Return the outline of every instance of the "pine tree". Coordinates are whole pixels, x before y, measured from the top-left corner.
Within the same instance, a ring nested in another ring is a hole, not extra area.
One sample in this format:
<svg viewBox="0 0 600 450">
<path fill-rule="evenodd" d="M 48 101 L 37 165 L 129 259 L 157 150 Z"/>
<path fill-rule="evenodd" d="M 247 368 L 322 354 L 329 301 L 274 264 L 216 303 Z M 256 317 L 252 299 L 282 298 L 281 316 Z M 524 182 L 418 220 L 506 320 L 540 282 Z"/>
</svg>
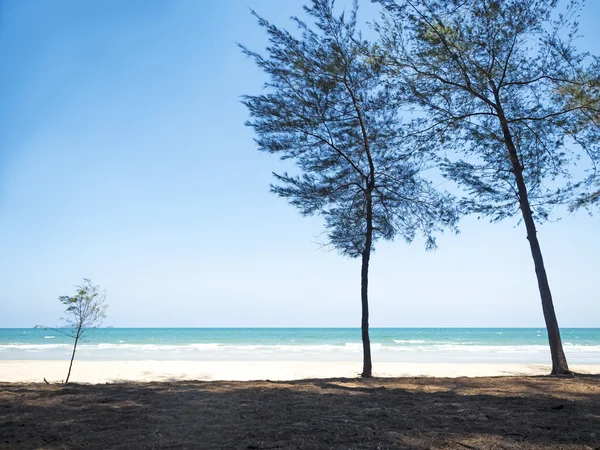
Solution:
<svg viewBox="0 0 600 450">
<path fill-rule="evenodd" d="M 558 13 L 556 0 L 376 0 L 385 7 L 386 18 L 377 28 L 382 38 L 383 55 L 403 97 L 426 116 L 427 125 L 417 134 L 438 151 L 444 175 L 464 188 L 469 195 L 462 204 L 465 211 L 489 217 L 495 221 L 521 214 L 534 263 L 550 345 L 553 374 L 567 374 L 569 370 L 563 349 L 552 297 L 535 225 L 547 219 L 554 205 L 568 201 L 584 180 L 572 180 L 573 163 L 581 158 L 598 162 L 599 125 L 589 118 L 598 112 L 598 99 L 565 94 L 571 92 L 587 92 L 598 83 L 599 73 L 591 70 L 593 63 L 589 55 L 578 53 L 574 44 L 577 33 L 576 13 L 582 8 L 580 2 L 572 1 Z"/>
<path fill-rule="evenodd" d="M 433 233 L 447 226 L 454 226 L 456 219 L 450 196 L 438 194 L 420 175 L 423 163 L 407 145 L 398 116 L 398 105 L 382 72 L 381 58 L 369 56 L 371 44 L 365 40 L 357 30 L 357 2 L 349 14 L 334 15 L 334 0 L 314 0 L 311 7 L 304 7 L 305 12 L 315 22 L 313 27 L 297 18 L 293 18 L 299 32 L 297 37 L 257 16 L 259 25 L 265 28 L 270 38 L 266 56 L 240 46 L 268 76 L 265 95 L 244 96 L 243 102 L 249 109 L 251 119 L 247 124 L 256 131 L 258 149 L 294 161 L 299 170 L 297 174 L 274 174 L 277 182 L 272 188 L 273 193 L 286 199 L 304 215 L 320 215 L 324 217 L 329 243 L 343 255 L 361 259 L 361 287 L 363 359 L 362 377 L 371 377 L 372 371 L 369 325 L 368 280 L 369 263 L 375 242 L 380 239 L 393 239 L 397 234 L 410 242 L 417 232 L 422 232 L 429 248 L 435 245 Z"/>
</svg>

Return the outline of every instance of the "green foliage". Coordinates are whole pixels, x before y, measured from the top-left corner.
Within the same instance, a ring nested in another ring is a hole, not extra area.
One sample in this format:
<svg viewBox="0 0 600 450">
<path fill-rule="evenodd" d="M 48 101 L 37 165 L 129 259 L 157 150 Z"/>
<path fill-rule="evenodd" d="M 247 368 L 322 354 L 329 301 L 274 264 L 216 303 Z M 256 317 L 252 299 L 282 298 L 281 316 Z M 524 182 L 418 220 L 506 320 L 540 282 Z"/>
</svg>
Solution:
<svg viewBox="0 0 600 450">
<path fill-rule="evenodd" d="M 106 304 L 105 306 L 106 293 L 98 285 L 94 285 L 90 279 L 84 277 L 82 285 L 76 285 L 76 290 L 73 296 L 60 296 L 59 301 L 66 307 L 63 319 L 65 326 L 61 328 L 54 328 L 37 325 L 36 328 L 41 328 L 50 329 L 73 338 L 74 340 L 74 345 L 68 372 L 65 383 L 69 382 L 71 372 L 78 342 L 87 330 L 98 327 L 106 316 Z"/>
<path fill-rule="evenodd" d="M 74 295 L 70 296 L 60 296 L 59 301 L 66 307 L 65 312 L 65 316 L 61 319 L 64 323 L 63 327 L 59 328 L 55 328 L 36 324 L 36 328 L 41 328 L 50 329 L 78 340 L 87 329 L 98 327 L 106 317 L 106 310 L 107 306 L 105 305 L 106 293 L 98 285 L 94 285 L 90 279 L 84 277 L 82 285 L 77 285 Z"/>
<path fill-rule="evenodd" d="M 106 310 L 107 306 L 104 304 L 106 297 L 106 293 L 98 285 L 94 285 L 90 279 L 84 277 L 82 285 L 76 286 L 76 290 L 74 296 L 63 296 L 59 297 L 59 301 L 66 306 L 65 315 L 62 319 L 68 327 L 78 330 L 80 334 L 87 329 L 98 327 L 106 316 Z"/>
<path fill-rule="evenodd" d="M 561 86 L 557 91 L 557 95 L 563 99 L 568 107 L 573 108 L 582 108 L 584 126 L 600 128 L 600 76 L 600 58 L 596 57 L 593 64 L 581 76 L 586 83 L 582 85 L 571 85 Z M 595 205 L 600 205 L 600 172 L 596 164 L 599 159 L 598 155 L 600 152 L 599 148 L 600 144 L 596 139 L 596 145 L 591 151 L 591 158 L 594 163 L 593 169 L 585 181 L 581 185 L 577 196 L 570 206 L 571 211 L 581 208 L 584 208 L 591 212 L 591 207 Z M 581 131 L 586 131 L 583 126 Z"/>
<path fill-rule="evenodd" d="M 596 179 L 595 165 L 600 159 L 600 129 L 598 120 L 600 75 L 597 58 L 576 51 L 577 22 L 576 17 L 582 2 L 572 1 L 558 9 L 557 1 L 541 0 L 404 0 L 378 0 L 388 11 L 387 17 L 377 28 L 382 38 L 382 53 L 403 97 L 427 116 L 427 126 L 420 129 L 420 138 L 438 153 L 445 176 L 460 184 L 470 194 L 462 203 L 464 209 L 498 220 L 518 214 L 520 207 L 514 165 L 522 172 L 533 213 L 538 220 L 546 219 L 555 204 L 571 201 L 584 185 L 592 185 Z M 581 164 L 589 170 L 583 177 L 574 180 L 575 164 Z M 517 155 L 510 156 L 507 150 L 506 133 L 511 134 Z"/>
<path fill-rule="evenodd" d="M 434 247 L 433 233 L 447 226 L 453 227 L 456 219 L 450 196 L 436 193 L 431 184 L 419 175 L 425 163 L 417 154 L 402 130 L 398 114 L 399 103 L 383 70 L 383 60 L 372 44 L 364 39 L 356 29 L 357 2 L 349 14 L 333 15 L 334 2 L 329 0 L 314 0 L 311 7 L 304 8 L 308 16 L 314 20 L 314 28 L 294 17 L 299 36 L 277 27 L 255 14 L 261 27 L 265 28 L 269 36 L 269 45 L 265 56 L 240 46 L 268 76 L 264 94 L 243 96 L 243 102 L 249 109 L 251 119 L 247 124 L 256 131 L 258 149 L 295 161 L 300 174 L 274 174 L 278 184 L 272 185 L 272 192 L 286 199 L 304 215 L 318 214 L 324 216 L 329 243 L 344 255 L 356 257 L 372 249 L 372 243 L 380 239 L 391 239 L 398 235 L 410 242 L 418 231 L 427 237 L 428 246 Z"/>
</svg>

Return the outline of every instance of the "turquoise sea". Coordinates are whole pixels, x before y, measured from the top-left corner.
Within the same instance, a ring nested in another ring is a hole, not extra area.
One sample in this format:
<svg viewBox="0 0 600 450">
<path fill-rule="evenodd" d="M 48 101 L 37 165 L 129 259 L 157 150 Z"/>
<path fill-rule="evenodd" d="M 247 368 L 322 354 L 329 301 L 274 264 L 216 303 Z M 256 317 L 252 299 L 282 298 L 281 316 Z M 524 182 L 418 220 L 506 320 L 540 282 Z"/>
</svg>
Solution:
<svg viewBox="0 0 600 450">
<path fill-rule="evenodd" d="M 84 340 L 78 345 L 77 358 L 83 360 L 303 360 L 328 361 L 360 361 L 362 357 L 360 330 L 353 328 L 100 328 L 88 331 Z M 381 362 L 416 362 L 549 363 L 549 353 L 545 328 L 372 328 L 371 333 L 373 360 Z M 0 330 L 0 360 L 63 359 L 70 357 L 73 340 L 56 331 L 40 329 L 6 328 Z M 568 361 L 573 364 L 600 364 L 600 328 L 563 328 L 561 332 Z"/>
</svg>

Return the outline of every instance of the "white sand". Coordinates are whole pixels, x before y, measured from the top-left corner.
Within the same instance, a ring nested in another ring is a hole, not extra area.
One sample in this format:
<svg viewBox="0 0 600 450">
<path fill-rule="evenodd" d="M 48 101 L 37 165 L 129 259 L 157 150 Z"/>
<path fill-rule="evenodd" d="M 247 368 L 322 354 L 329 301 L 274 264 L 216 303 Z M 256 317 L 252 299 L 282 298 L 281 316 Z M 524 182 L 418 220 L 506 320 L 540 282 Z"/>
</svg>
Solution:
<svg viewBox="0 0 600 450">
<path fill-rule="evenodd" d="M 93 383 L 136 381 L 220 380 L 285 380 L 317 378 L 358 377 L 362 367 L 360 363 L 354 362 L 267 361 L 84 361 L 74 361 L 70 382 Z M 374 364 L 374 376 L 387 377 L 420 376 L 451 377 L 470 376 L 544 375 L 550 373 L 550 365 L 456 363 L 414 363 L 384 362 Z M 65 379 L 69 361 L 23 360 L 0 361 L 0 381 L 17 382 L 43 382 L 44 377 L 50 382 L 59 382 Z M 570 368 L 578 373 L 591 373 L 600 374 L 600 365 L 575 365 Z"/>
</svg>

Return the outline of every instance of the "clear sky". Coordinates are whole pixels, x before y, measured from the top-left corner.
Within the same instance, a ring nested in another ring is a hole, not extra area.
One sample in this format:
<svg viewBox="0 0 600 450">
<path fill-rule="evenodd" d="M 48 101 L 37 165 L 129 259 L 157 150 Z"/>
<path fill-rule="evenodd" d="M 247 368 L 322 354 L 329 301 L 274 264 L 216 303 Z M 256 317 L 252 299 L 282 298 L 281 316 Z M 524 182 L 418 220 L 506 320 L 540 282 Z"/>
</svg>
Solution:
<svg viewBox="0 0 600 450">
<path fill-rule="evenodd" d="M 261 51 L 267 40 L 249 13 L 248 6 L 278 25 L 290 27 L 289 15 L 302 15 L 300 0 L 238 0 L 216 1 L 178 0 L 2 0 L 0 11 L 0 252 L 0 328 L 59 323 L 62 307 L 56 297 L 69 294 L 84 276 L 107 289 L 108 326 L 360 326 L 360 260 L 349 260 L 320 247 L 321 219 L 301 217 L 294 208 L 269 193 L 270 173 L 283 167 L 276 157 L 257 152 L 240 95 L 260 92 L 264 77 L 235 45 L 236 41 Z M 466 218 L 461 224 L 461 235 L 442 235 L 437 252 L 425 252 L 423 241 L 380 243 L 371 263 L 371 325 L 406 327 L 435 326 L 543 326 L 543 320 L 537 285 L 524 228 L 512 219 L 498 225 Z M 540 227 L 539 234 L 561 326 L 600 327 L 600 217 L 580 213 Z M 581 19 L 582 47 L 600 55 L 600 2 L 591 1 Z M 360 11 L 372 16 L 378 8 L 363 0 Z"/>
</svg>

